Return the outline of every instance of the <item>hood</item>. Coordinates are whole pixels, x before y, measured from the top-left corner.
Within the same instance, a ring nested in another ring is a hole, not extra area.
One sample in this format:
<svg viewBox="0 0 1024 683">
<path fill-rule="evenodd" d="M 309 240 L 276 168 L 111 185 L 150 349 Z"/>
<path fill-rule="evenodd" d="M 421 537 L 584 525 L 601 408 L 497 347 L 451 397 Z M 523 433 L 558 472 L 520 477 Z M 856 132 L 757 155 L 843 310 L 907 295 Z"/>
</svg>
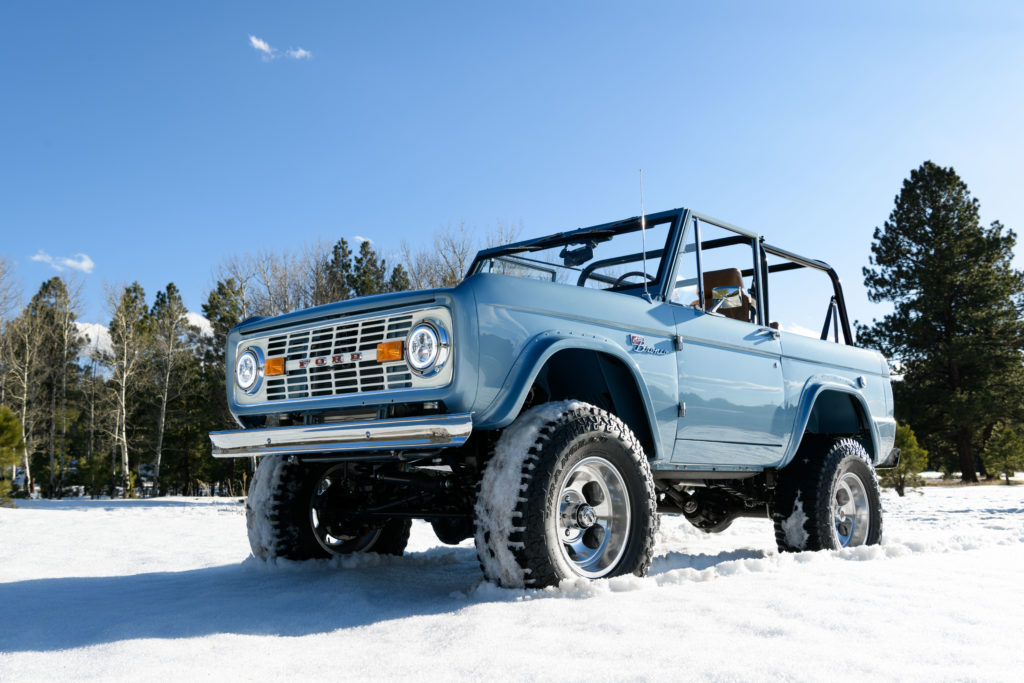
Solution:
<svg viewBox="0 0 1024 683">
<path fill-rule="evenodd" d="M 344 318 L 363 313 L 408 307 L 436 305 L 451 302 L 451 288 L 434 289 L 378 294 L 328 304 L 271 317 L 255 316 L 244 320 L 230 331 L 245 334 L 256 332 L 264 332 L 280 328 L 291 327 L 300 324 L 320 323 Z"/>
</svg>

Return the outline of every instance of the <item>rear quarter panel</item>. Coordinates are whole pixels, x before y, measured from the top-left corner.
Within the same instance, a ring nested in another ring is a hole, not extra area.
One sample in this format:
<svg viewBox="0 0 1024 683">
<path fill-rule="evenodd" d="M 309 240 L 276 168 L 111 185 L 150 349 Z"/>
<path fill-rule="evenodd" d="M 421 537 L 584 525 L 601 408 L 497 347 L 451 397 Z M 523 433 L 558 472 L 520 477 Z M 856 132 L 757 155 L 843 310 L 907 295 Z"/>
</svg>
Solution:
<svg viewBox="0 0 1024 683">
<path fill-rule="evenodd" d="M 895 437 L 891 387 L 888 366 L 883 356 L 877 352 L 807 337 L 788 332 L 781 332 L 783 372 L 787 404 L 797 406 L 793 434 L 798 437 L 803 433 L 816 398 L 824 391 L 832 390 L 850 394 L 860 402 L 868 418 L 873 446 L 873 458 L 876 463 L 885 458 L 892 449 Z M 799 438 L 794 438 L 780 466 L 788 465 L 799 445 Z"/>
</svg>

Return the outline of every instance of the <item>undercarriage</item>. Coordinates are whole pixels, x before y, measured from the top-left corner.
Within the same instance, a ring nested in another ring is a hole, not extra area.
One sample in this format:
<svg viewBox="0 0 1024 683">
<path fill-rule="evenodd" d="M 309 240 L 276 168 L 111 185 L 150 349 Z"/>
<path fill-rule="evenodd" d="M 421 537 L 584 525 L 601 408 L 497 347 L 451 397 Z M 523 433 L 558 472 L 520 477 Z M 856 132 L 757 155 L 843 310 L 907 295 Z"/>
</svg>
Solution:
<svg viewBox="0 0 1024 683">
<path fill-rule="evenodd" d="M 769 517 L 772 498 L 775 486 L 776 474 L 773 469 L 742 479 L 677 479 L 669 477 L 655 477 L 655 486 L 658 493 L 658 512 L 663 513 L 683 514 L 686 519 L 697 528 L 709 533 L 715 533 L 726 530 L 737 517 Z"/>
</svg>

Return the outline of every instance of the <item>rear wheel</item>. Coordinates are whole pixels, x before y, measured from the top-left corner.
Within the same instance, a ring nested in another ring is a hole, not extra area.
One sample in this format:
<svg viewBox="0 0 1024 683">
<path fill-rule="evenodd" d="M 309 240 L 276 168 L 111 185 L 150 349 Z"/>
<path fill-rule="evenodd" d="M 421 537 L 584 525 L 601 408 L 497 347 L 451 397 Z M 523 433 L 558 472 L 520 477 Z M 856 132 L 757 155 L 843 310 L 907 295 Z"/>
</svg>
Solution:
<svg viewBox="0 0 1024 683">
<path fill-rule="evenodd" d="M 322 473 L 318 478 L 309 503 L 309 521 L 315 539 L 322 549 L 331 555 L 344 555 L 356 552 L 374 552 L 382 554 L 402 555 L 410 535 L 411 519 L 390 519 L 374 522 L 360 519 L 352 514 L 362 503 L 357 486 L 347 478 L 345 465 L 335 465 Z"/>
<path fill-rule="evenodd" d="M 567 402 L 541 405 L 524 413 L 503 433 L 483 475 L 477 507 L 476 548 L 486 578 L 508 587 L 549 586 L 571 577 L 600 578 L 632 573 L 643 576 L 649 568 L 657 525 L 653 481 L 646 456 L 632 431 L 615 416 L 588 404 Z"/>
<path fill-rule="evenodd" d="M 882 532 L 882 513 L 879 485 L 868 455 L 860 443 L 852 439 L 841 439 L 836 441 L 802 446 L 794 461 L 781 472 L 773 506 L 773 515 L 777 544 L 780 551 L 838 549 L 879 543 Z"/>
</svg>

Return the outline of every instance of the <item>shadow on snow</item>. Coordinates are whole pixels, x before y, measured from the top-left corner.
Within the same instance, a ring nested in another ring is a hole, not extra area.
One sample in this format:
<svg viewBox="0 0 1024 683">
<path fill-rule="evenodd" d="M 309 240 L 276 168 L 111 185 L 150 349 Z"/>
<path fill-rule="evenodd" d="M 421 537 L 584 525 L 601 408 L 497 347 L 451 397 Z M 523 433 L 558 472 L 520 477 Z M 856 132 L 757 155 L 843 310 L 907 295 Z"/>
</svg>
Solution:
<svg viewBox="0 0 1024 683">
<path fill-rule="evenodd" d="M 28 580 L 0 584 L 0 618 L 9 628 L 0 641 L 0 652 L 51 651 L 145 638 L 191 638 L 217 634 L 295 636 L 325 633 L 409 617 L 450 613 L 479 603 L 517 600 L 526 594 L 535 599 L 560 596 L 557 591 L 505 590 L 490 586 L 478 592 L 482 579 L 473 548 L 452 547 L 394 557 L 370 555 L 305 562 L 246 560 L 239 564 L 178 572 L 161 572 L 109 577 L 74 577 Z M 712 555 L 673 553 L 655 558 L 650 574 L 655 575 L 682 568 L 706 569 L 725 562 L 763 556 L 762 551 L 743 550 Z"/>
</svg>

